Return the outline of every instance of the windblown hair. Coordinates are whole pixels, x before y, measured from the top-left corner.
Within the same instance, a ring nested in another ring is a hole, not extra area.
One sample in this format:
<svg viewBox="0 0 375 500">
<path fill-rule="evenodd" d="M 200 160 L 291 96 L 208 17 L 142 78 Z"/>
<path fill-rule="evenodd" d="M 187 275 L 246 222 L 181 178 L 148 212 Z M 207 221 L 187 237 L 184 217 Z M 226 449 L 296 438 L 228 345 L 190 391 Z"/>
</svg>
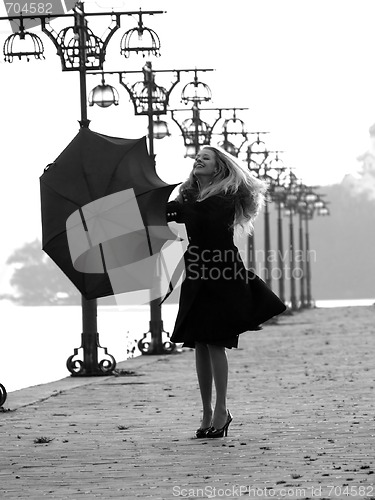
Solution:
<svg viewBox="0 0 375 500">
<path fill-rule="evenodd" d="M 181 184 L 177 201 L 183 202 L 183 193 L 193 198 L 197 201 L 202 201 L 210 196 L 219 195 L 230 195 L 234 196 L 235 202 L 235 215 L 233 227 L 237 229 L 240 228 L 247 233 L 251 234 L 253 231 L 253 222 L 258 214 L 261 207 L 263 206 L 267 189 L 267 184 L 253 176 L 248 170 L 240 165 L 237 160 L 221 148 L 210 146 L 205 146 L 204 149 L 208 149 L 214 152 L 216 160 L 217 171 L 209 185 L 200 190 L 199 181 L 197 177 L 191 172 L 187 180 Z"/>
</svg>

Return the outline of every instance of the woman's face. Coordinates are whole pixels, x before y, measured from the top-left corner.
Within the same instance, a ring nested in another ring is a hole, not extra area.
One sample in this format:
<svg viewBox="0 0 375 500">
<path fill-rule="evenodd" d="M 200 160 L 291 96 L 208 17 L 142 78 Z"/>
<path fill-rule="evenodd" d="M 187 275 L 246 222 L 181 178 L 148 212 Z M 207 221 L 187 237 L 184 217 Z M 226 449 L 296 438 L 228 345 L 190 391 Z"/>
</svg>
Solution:
<svg viewBox="0 0 375 500">
<path fill-rule="evenodd" d="M 214 151 L 206 148 L 203 148 L 196 156 L 193 167 L 193 172 L 195 176 L 202 176 L 213 177 L 216 170 L 216 159 Z"/>
</svg>

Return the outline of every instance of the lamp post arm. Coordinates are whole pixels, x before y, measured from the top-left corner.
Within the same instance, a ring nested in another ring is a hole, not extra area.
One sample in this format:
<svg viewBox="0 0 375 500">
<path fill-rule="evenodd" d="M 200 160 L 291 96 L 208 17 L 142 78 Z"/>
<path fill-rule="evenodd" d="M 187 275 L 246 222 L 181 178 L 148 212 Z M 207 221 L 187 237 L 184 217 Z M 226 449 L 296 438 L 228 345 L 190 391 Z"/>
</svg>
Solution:
<svg viewBox="0 0 375 500">
<path fill-rule="evenodd" d="M 0 17 L 0 21 L 19 21 L 29 19 L 37 19 L 41 22 L 47 20 L 45 19 L 52 20 L 59 18 L 63 18 L 74 17 L 74 12 L 70 13 L 64 14 L 44 14 L 27 16 L 23 15 L 19 15 L 15 16 L 11 15 L 10 16 Z M 93 12 L 85 13 L 85 17 L 103 16 L 107 16 L 116 17 L 118 23 L 122 15 L 131 16 L 140 15 L 140 11 L 125 11 L 117 12 L 111 11 L 113 12 Z M 146 15 L 163 14 L 167 11 L 141 11 L 142 15 L 148 14 Z M 120 28 L 120 22 L 119 25 Z"/>
<path fill-rule="evenodd" d="M 114 34 L 120 27 L 120 14 L 113 14 L 115 15 L 111 17 L 113 21 L 115 17 L 115 24 L 111 27 L 110 25 L 108 28 L 109 32 L 108 33 L 103 41 L 103 50 L 102 48 L 104 55 L 106 52 L 107 46 L 110 40 Z"/>
<path fill-rule="evenodd" d="M 213 123 L 211 127 L 210 128 L 210 139 L 211 141 L 212 133 L 212 132 L 214 128 L 218 122 L 222 117 L 222 113 L 225 108 L 219 108 L 215 110 L 218 111 L 218 115 L 216 119 Z"/>
<path fill-rule="evenodd" d="M 42 32 L 47 35 L 57 49 L 57 53 L 62 60 L 63 70 L 64 70 L 62 47 L 61 40 L 59 40 L 59 34 L 50 26 L 50 20 L 61 18 L 75 18 L 77 15 L 77 10 L 71 13 L 55 15 L 51 14 L 27 16 L 14 16 L 0 17 L 0 21 L 19 21 L 20 25 L 26 20 L 39 20 Z M 109 41 L 120 27 L 121 23 L 121 16 L 135 16 L 162 14 L 166 11 L 127 11 L 113 12 L 101 12 L 83 13 L 85 19 L 86 18 L 95 16 L 97 17 L 110 16 L 114 22 L 114 25 L 108 27 L 108 32 L 104 40 L 102 40 L 103 44 L 101 49 L 102 55 L 102 60 L 104 61 L 106 51 Z"/>
<path fill-rule="evenodd" d="M 168 107 L 170 95 L 173 90 L 178 83 L 180 82 L 181 78 L 181 72 L 180 70 L 176 70 L 175 73 L 175 79 L 167 91 L 166 95 L 167 97 L 166 104 Z"/>
<path fill-rule="evenodd" d="M 119 83 L 125 88 L 128 93 L 132 103 L 134 107 L 134 110 L 135 114 L 139 114 L 137 112 L 137 106 L 135 94 L 125 81 L 124 77 L 126 73 L 122 72 L 118 72 L 119 79 Z M 108 73 L 102 72 L 102 73 L 103 75 Z"/>
<path fill-rule="evenodd" d="M 61 47 L 57 40 L 58 36 L 58 35 L 53 29 L 50 25 L 48 21 L 48 23 L 46 23 L 46 18 L 41 18 L 41 28 L 43 33 L 45 33 L 55 46 L 57 50 L 57 54 L 60 58 L 61 56 Z"/>
<path fill-rule="evenodd" d="M 125 75 L 132 74 L 144 74 L 144 71 L 134 70 L 127 71 L 91 71 L 87 74 L 94 75 L 98 74 L 105 75 L 118 75 L 119 79 L 119 83 L 125 88 L 128 93 L 133 104 L 135 110 L 135 114 L 140 114 L 137 109 L 136 96 L 132 90 L 131 86 L 127 83 L 125 79 Z M 156 70 L 152 69 L 152 74 L 161 73 L 175 73 L 175 78 L 166 92 L 165 110 L 169 104 L 170 95 L 173 90 L 176 86 L 181 80 L 181 73 L 200 71 L 204 72 L 209 71 L 215 71 L 212 69 L 187 69 L 167 70 L 169 69 Z M 110 38 L 104 42 L 104 50 Z M 111 37 L 116 29 L 113 29 L 113 33 L 110 34 Z M 58 44 L 55 43 L 55 44 L 58 49 Z M 118 23 L 118 28 L 120 25 Z"/>
<path fill-rule="evenodd" d="M 170 110 L 172 120 L 176 123 L 180 130 L 183 136 L 184 132 L 184 130 L 180 123 L 177 120 L 174 113 L 176 113 L 174 112 L 179 110 Z M 184 109 L 183 111 L 185 111 Z"/>
<path fill-rule="evenodd" d="M 118 74 L 119 78 L 119 83 L 125 88 L 128 93 L 133 104 L 136 115 L 141 114 L 137 108 L 137 97 L 131 88 L 125 80 L 125 75 L 131 73 L 143 73 L 139 71 L 124 71 L 114 72 L 108 71 L 110 72 L 100 72 L 99 73 L 103 75 L 112 74 Z M 180 81 L 180 71 L 173 70 L 175 73 L 175 79 L 166 93 L 166 97 L 165 101 L 163 105 L 166 109 L 169 103 L 170 94 L 175 87 Z M 90 74 L 97 74 L 98 72 L 94 72 L 90 72 Z M 148 111 L 142 114 L 149 114 L 149 109 Z M 153 70 L 152 73 L 156 73 Z M 150 90 L 148 87 L 148 93 Z"/>
</svg>

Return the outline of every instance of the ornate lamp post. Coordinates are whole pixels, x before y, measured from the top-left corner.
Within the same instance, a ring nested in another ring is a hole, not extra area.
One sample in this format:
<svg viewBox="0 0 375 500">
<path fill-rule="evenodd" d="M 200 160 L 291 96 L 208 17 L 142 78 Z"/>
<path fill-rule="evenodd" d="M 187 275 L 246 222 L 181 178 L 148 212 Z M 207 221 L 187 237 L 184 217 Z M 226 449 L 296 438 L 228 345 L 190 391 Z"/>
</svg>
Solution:
<svg viewBox="0 0 375 500">
<path fill-rule="evenodd" d="M 267 198 L 264 209 L 264 243 L 265 273 L 264 280 L 271 289 L 272 285 L 272 262 L 271 247 L 270 224 L 270 214 L 268 202 L 272 200 L 273 186 L 277 178 L 279 169 L 285 169 L 276 164 L 280 161 L 277 155 L 280 151 L 269 151 L 264 141 L 260 139 L 260 135 L 266 134 L 269 132 L 249 132 L 257 135 L 257 139 L 247 147 L 246 160 L 249 168 L 258 178 L 268 182 L 270 189 L 270 198 Z M 254 256 L 255 252 L 254 247 L 254 236 L 248 238 L 248 249 L 249 263 L 251 268 L 255 269 L 255 265 Z M 269 161 L 269 154 L 275 153 L 276 157 Z"/>
<path fill-rule="evenodd" d="M 220 117 L 219 115 L 212 126 L 200 119 L 201 110 L 199 105 L 203 102 L 209 102 L 212 97 L 211 89 L 205 83 L 198 81 L 198 73 L 196 70 L 193 82 L 188 83 L 183 89 L 181 95 L 181 99 L 185 104 L 192 103 L 192 118 L 185 119 L 181 124 L 176 117 L 176 113 L 181 112 L 186 112 L 186 109 L 179 109 L 171 110 L 171 116 L 173 120 L 177 125 L 181 131 L 186 149 L 185 157 L 194 158 L 202 146 L 209 145 L 211 141 L 212 131 Z"/>
<path fill-rule="evenodd" d="M 315 196 L 312 192 L 312 188 L 300 183 L 297 188 L 298 195 L 297 208 L 297 212 L 299 216 L 299 246 L 301 271 L 300 280 L 300 307 L 303 308 L 308 306 L 307 295 L 308 281 L 310 273 L 308 259 L 308 255 L 306 245 L 306 241 L 304 242 L 303 220 L 307 217 L 310 207 L 309 203 L 313 202 Z"/>
<path fill-rule="evenodd" d="M 268 151 L 264 142 L 260 138 L 260 134 L 268 134 L 268 132 L 249 132 L 249 134 L 256 134 L 258 138 L 247 147 L 246 155 L 246 159 L 249 170 L 254 172 L 257 174 L 262 165 L 266 160 L 268 156 Z M 253 234 L 248 236 L 247 241 L 247 260 L 249 269 L 252 269 L 255 273 L 256 269 L 255 248 L 255 238 Z M 269 215 L 265 216 L 265 222 Z M 269 209 L 265 207 L 265 211 Z"/>
<path fill-rule="evenodd" d="M 219 142 L 218 146 L 237 158 L 243 146 L 246 142 L 248 140 L 248 136 L 246 130 L 245 123 L 235 115 L 238 109 L 243 110 L 246 108 L 233 108 L 233 115 L 231 118 L 225 119 L 223 124 L 222 131 L 223 141 Z"/>
<path fill-rule="evenodd" d="M 311 270 L 309 254 L 310 250 L 309 233 L 309 220 L 313 218 L 313 211 L 312 207 L 307 206 L 305 212 L 305 245 L 306 259 L 305 263 L 306 269 L 306 291 L 305 302 L 304 306 L 308 308 L 312 306 L 311 282 Z"/>
<path fill-rule="evenodd" d="M 160 14 L 164 11 L 139 11 L 91 13 L 85 13 L 83 1 L 77 1 L 72 14 L 53 15 L 11 16 L 0 18 L 2 20 L 19 23 L 19 31 L 8 37 L 4 45 L 5 61 L 12 62 L 14 58 L 27 58 L 34 57 L 38 59 L 43 59 L 43 44 L 37 35 L 29 33 L 24 30 L 24 20 L 38 20 L 44 33 L 48 36 L 55 46 L 61 61 L 62 71 L 78 71 L 80 76 L 80 90 L 81 118 L 79 122 L 81 127 L 88 127 L 90 122 L 87 115 L 86 74 L 88 70 L 102 70 L 108 44 L 113 35 L 120 27 L 121 16 L 138 16 L 139 20 L 137 30 L 139 37 L 152 31 L 143 26 L 142 15 L 149 15 Z M 109 374 L 113 371 L 116 365 L 114 357 L 107 353 L 106 349 L 101 347 L 99 343 L 99 335 L 97 331 L 97 300 L 86 300 L 82 295 L 82 340 L 81 347 L 74 350 L 74 354 L 67 359 L 67 367 L 71 374 L 77 376 L 88 376 Z M 103 40 L 96 36 L 88 27 L 87 18 L 93 16 L 110 17 L 111 21 L 105 40 Z M 63 29 L 58 33 L 50 26 L 50 19 L 74 17 L 74 25 Z M 132 37 L 124 38 L 126 33 L 123 38 L 122 50 L 125 56 L 132 51 L 131 41 Z M 98 348 L 102 348 L 107 358 L 98 362 Z M 161 47 L 147 45 L 145 50 L 149 53 L 157 50 Z M 19 41 L 29 46 L 17 51 L 15 44 Z M 78 355 L 79 349 L 83 349 L 83 361 L 73 359 Z M 138 51 L 143 52 L 143 48 Z"/>
<path fill-rule="evenodd" d="M 271 194 L 272 200 L 276 203 L 277 211 L 277 238 L 278 256 L 277 254 L 278 268 L 279 298 L 285 303 L 285 269 L 284 256 L 283 233 L 283 223 L 282 210 L 285 205 L 286 187 L 287 182 L 286 175 L 286 168 L 280 160 L 276 152 L 276 158 L 270 162 L 270 166 L 275 169 L 277 175 L 275 180 L 271 185 Z"/>
<path fill-rule="evenodd" d="M 300 284 L 300 307 L 303 308 L 306 306 L 306 299 L 305 288 L 307 277 L 307 258 L 306 249 L 304 245 L 303 230 L 303 221 L 304 215 L 306 208 L 306 202 L 304 199 L 305 195 L 303 192 L 303 185 L 302 190 L 299 199 L 297 203 L 297 210 L 299 217 L 299 251 L 300 255 L 299 257 L 301 268 L 301 273 L 299 282 Z"/>
<path fill-rule="evenodd" d="M 305 262 L 306 268 L 306 294 L 305 307 L 314 307 L 314 301 L 312 297 L 311 288 L 311 271 L 310 252 L 309 229 L 309 222 L 313 217 L 315 212 L 320 216 L 328 216 L 330 213 L 326 203 L 321 198 L 322 194 L 317 195 L 310 187 L 305 197 L 306 201 L 306 206 L 304 214 L 305 216 L 305 246 L 306 258 Z"/>
<path fill-rule="evenodd" d="M 298 199 L 298 189 L 295 175 L 290 170 L 289 179 L 289 184 L 286 189 L 285 204 L 284 214 L 289 217 L 289 250 L 290 272 L 290 298 L 291 310 L 294 311 L 298 309 L 298 305 L 296 293 L 295 259 L 294 236 L 294 222 L 293 218 L 296 210 Z"/>
<path fill-rule="evenodd" d="M 0 409 L 5 402 L 7 398 L 7 392 L 5 388 L 1 383 L 0 386 Z"/>
<path fill-rule="evenodd" d="M 155 163 L 154 144 L 154 138 L 160 139 L 170 134 L 166 122 L 160 120 L 160 115 L 166 115 L 171 92 L 180 81 L 181 73 L 186 72 L 211 71 L 207 70 L 188 69 L 170 70 L 153 70 L 152 65 L 148 60 L 141 71 L 114 71 L 100 72 L 102 76 L 102 83 L 93 89 L 89 98 L 90 105 L 97 104 L 103 108 L 118 102 L 116 89 L 104 83 L 104 75 L 118 75 L 120 83 L 127 91 L 133 104 L 135 115 L 144 115 L 148 116 L 149 155 Z M 157 299 L 150 302 L 150 316 L 149 331 L 144 334 L 143 338 L 139 341 L 138 346 L 142 354 L 167 354 L 173 352 L 176 345 L 170 342 L 168 333 L 164 330 L 160 303 Z M 164 87 L 156 84 L 155 75 L 162 73 L 173 73 L 174 78 L 168 90 Z M 143 75 L 143 80 L 132 83 L 128 82 L 126 78 L 130 75 Z M 89 74 L 97 74 L 98 72 L 92 72 Z"/>
<path fill-rule="evenodd" d="M 202 108 L 200 104 L 211 101 L 212 95 L 211 90 L 208 85 L 198 80 L 198 71 L 212 71 L 210 70 L 196 70 L 194 80 L 186 85 L 183 89 L 181 95 L 181 100 L 186 104 L 192 103 L 192 107 L 190 110 L 182 109 L 178 109 L 170 110 L 172 119 L 177 125 L 181 131 L 186 149 L 185 157 L 194 158 L 200 149 L 211 144 L 214 127 L 222 117 L 224 111 L 232 111 L 237 121 L 239 120 L 235 115 L 236 110 L 242 110 L 246 108 Z M 202 112 L 209 114 L 215 113 L 216 117 L 211 125 L 201 118 Z M 185 113 L 190 111 L 192 114 L 192 118 L 188 118 L 181 122 L 177 121 L 176 113 Z M 235 147 L 228 142 L 220 145 L 229 148 L 228 152 L 233 153 Z M 230 120 L 227 120 L 227 127 Z"/>
</svg>

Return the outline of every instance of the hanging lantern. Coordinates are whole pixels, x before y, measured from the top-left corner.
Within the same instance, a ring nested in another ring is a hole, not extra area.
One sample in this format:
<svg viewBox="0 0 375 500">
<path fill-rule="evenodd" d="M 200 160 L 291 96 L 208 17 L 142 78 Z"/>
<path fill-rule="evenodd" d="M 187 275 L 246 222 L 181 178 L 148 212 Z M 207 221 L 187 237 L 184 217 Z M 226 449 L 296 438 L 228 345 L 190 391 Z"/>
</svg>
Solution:
<svg viewBox="0 0 375 500">
<path fill-rule="evenodd" d="M 202 147 L 210 144 L 211 141 L 212 129 L 207 123 L 196 117 L 192 119 L 184 120 L 181 125 L 182 132 L 186 149 L 185 157 L 190 157 L 194 158 L 198 148 L 198 150 Z"/>
<path fill-rule="evenodd" d="M 319 208 L 317 213 L 318 213 L 319 216 L 326 216 L 330 215 L 330 212 L 328 208 L 326 207 L 321 207 L 323 208 Z"/>
<path fill-rule="evenodd" d="M 11 35 L 6 40 L 4 44 L 3 50 L 6 62 L 13 62 L 14 57 L 17 57 L 20 61 L 23 56 L 28 61 L 33 57 L 38 60 L 44 59 L 44 47 L 40 38 L 33 33 L 28 32 L 24 30 L 23 20 L 21 18 L 20 31 Z"/>
<path fill-rule="evenodd" d="M 120 52 L 124 57 L 128 58 L 131 53 L 140 53 L 144 56 L 149 55 L 160 56 L 160 40 L 156 32 L 151 29 L 143 26 L 142 13 L 140 10 L 139 16 L 138 27 L 128 30 L 123 36 L 120 43 Z"/>
<path fill-rule="evenodd" d="M 212 97 L 212 93 L 210 87 L 206 84 L 202 82 L 198 81 L 197 76 L 196 76 L 193 82 L 188 83 L 183 89 L 181 95 L 181 100 L 186 104 L 189 102 L 198 103 L 211 101 Z"/>
<path fill-rule="evenodd" d="M 130 89 L 131 93 L 134 97 L 133 102 L 136 110 L 136 114 L 148 114 L 149 106 L 149 91 L 148 84 L 143 81 L 135 83 Z M 168 100 L 168 96 L 167 92 L 165 88 L 157 85 L 152 81 L 151 88 L 151 95 L 152 109 L 154 113 L 159 112 L 163 114 L 167 112 L 166 111 Z"/>
<path fill-rule="evenodd" d="M 167 122 L 160 120 L 160 116 L 157 116 L 157 119 L 153 121 L 153 135 L 155 139 L 162 139 L 170 135 Z"/>
<path fill-rule="evenodd" d="M 57 43 L 59 46 L 59 53 L 62 65 L 62 69 L 65 71 L 80 69 L 82 62 L 82 55 L 84 58 L 83 64 L 86 69 L 92 70 L 97 69 L 101 70 L 105 59 L 104 43 L 99 37 L 95 36 L 91 30 L 86 26 L 71 26 L 60 31 L 57 39 Z M 84 47 L 80 47 L 80 38 L 82 38 L 85 42 Z M 83 30 L 83 32 L 80 37 L 80 30 Z"/>
<path fill-rule="evenodd" d="M 234 144 L 227 140 L 224 140 L 218 144 L 219 147 L 223 149 L 227 152 L 233 156 L 237 157 L 239 152 L 238 149 Z"/>
<path fill-rule="evenodd" d="M 105 84 L 104 81 L 100 85 L 96 86 L 91 92 L 89 96 L 89 105 L 92 106 L 95 104 L 102 108 L 106 108 L 112 105 L 119 105 L 119 95 L 117 91 L 113 86 Z"/>
</svg>

